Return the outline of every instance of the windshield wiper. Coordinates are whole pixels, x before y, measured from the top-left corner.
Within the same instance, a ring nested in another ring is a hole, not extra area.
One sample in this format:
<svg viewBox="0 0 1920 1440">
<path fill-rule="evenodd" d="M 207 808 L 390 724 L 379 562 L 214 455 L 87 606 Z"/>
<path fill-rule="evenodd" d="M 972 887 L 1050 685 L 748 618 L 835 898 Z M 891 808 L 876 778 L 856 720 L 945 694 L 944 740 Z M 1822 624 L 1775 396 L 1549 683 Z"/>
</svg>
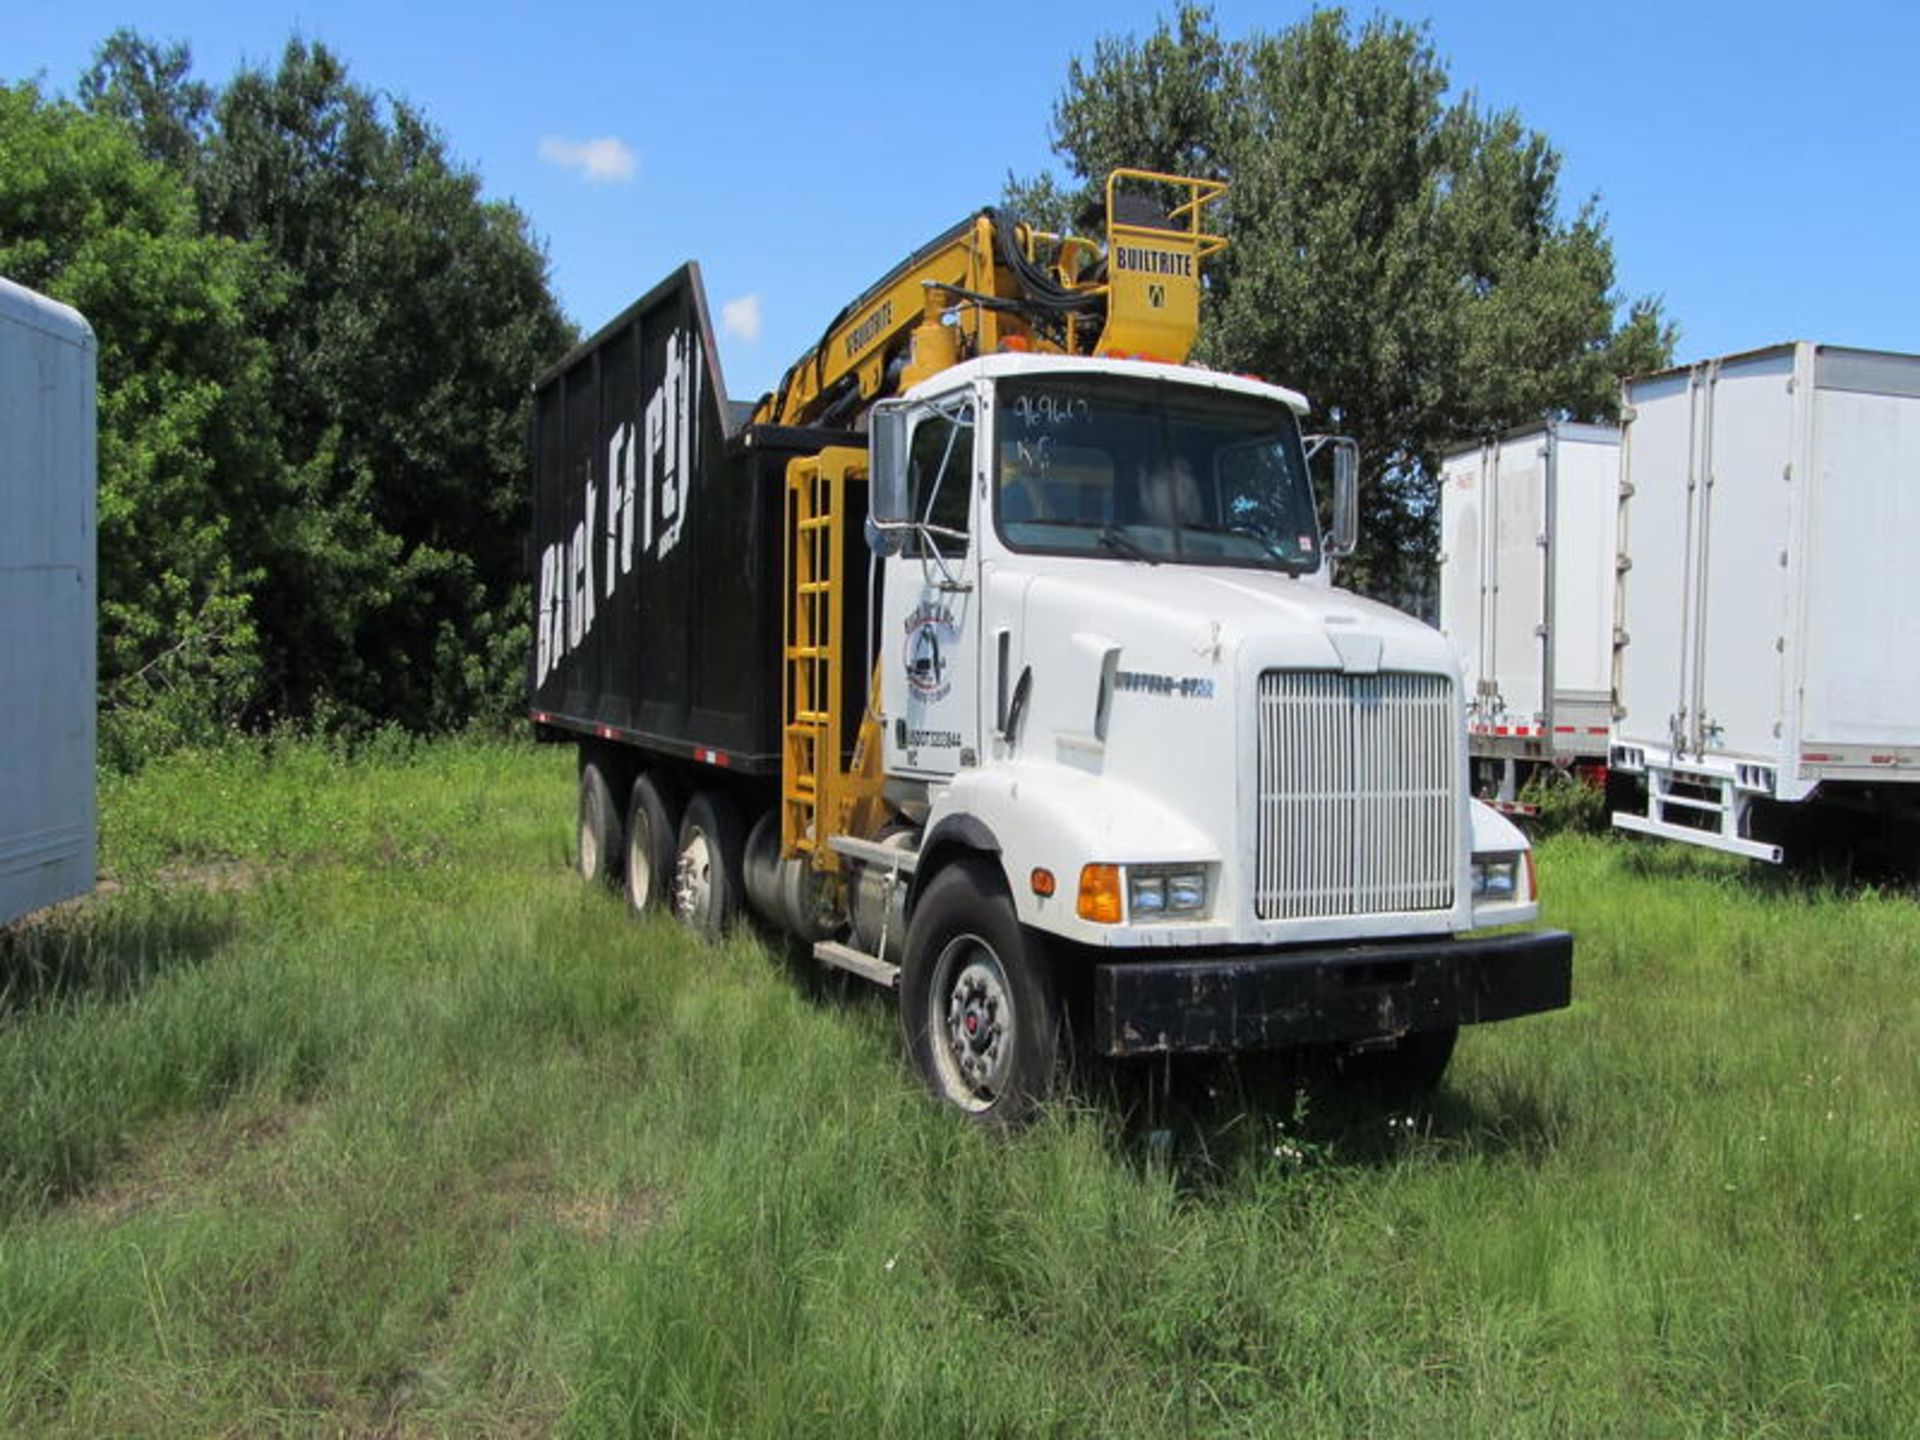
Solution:
<svg viewBox="0 0 1920 1440">
<path fill-rule="evenodd" d="M 1203 522 L 1180 522 L 1178 529 L 1209 534 L 1227 535 L 1250 540 L 1260 545 L 1270 557 L 1292 572 L 1301 572 L 1315 567 L 1306 564 L 1303 558 L 1289 552 L 1280 542 L 1254 527 L 1245 525 L 1222 525 Z"/>
<path fill-rule="evenodd" d="M 1158 564 L 1159 560 L 1113 524 L 1107 523 L 1097 533 L 1096 540 L 1103 548 L 1141 560 L 1149 564 Z"/>
</svg>

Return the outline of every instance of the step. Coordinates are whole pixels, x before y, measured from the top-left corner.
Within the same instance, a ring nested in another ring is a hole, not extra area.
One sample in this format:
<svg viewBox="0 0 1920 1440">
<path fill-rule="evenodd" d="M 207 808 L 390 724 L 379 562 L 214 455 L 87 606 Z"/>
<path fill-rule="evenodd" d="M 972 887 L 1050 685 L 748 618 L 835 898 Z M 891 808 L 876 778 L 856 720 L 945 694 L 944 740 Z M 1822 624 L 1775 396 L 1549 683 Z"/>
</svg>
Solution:
<svg viewBox="0 0 1920 1440">
<path fill-rule="evenodd" d="M 1716 814 L 1726 814 L 1731 807 L 1726 803 L 1703 800 L 1693 797 L 1668 794 L 1662 794 L 1655 797 L 1661 807 L 1675 807 Z"/>
<path fill-rule="evenodd" d="M 822 941 L 814 945 L 813 956 L 823 964 L 855 974 L 888 988 L 897 988 L 900 968 L 879 957 L 856 950 L 849 946 L 836 941 Z"/>
<path fill-rule="evenodd" d="M 835 835 L 829 840 L 830 848 L 837 853 L 883 869 L 896 869 L 903 874 L 913 874 L 918 864 L 918 849 L 905 849 L 847 835 Z"/>
</svg>

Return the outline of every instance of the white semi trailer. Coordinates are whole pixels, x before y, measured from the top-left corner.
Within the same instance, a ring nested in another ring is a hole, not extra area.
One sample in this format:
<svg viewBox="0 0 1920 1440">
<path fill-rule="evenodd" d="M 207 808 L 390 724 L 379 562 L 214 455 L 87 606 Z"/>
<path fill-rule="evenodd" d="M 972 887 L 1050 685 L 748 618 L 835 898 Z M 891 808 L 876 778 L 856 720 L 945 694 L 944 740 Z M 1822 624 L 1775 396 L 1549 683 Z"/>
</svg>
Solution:
<svg viewBox="0 0 1920 1440">
<path fill-rule="evenodd" d="M 1642 803 L 1612 816 L 1616 827 L 1775 862 L 1823 834 L 1901 846 L 1912 859 L 1920 795 L 1920 357 L 1796 342 L 1654 374 L 1627 383 L 1622 444 L 1616 686 L 1620 710 L 1611 751 L 1613 768 L 1644 780 Z"/>
<path fill-rule="evenodd" d="M 78 312 L 0 278 L 0 925 L 92 888 L 95 871 L 95 340 Z"/>
<path fill-rule="evenodd" d="M 1607 760 L 1611 720 L 1619 432 L 1610 426 L 1545 420 L 1449 453 L 1442 465 L 1439 624 L 1461 657 L 1474 793 L 1501 811 L 1527 813 L 1520 793 L 1541 766 L 1603 766 Z"/>
</svg>

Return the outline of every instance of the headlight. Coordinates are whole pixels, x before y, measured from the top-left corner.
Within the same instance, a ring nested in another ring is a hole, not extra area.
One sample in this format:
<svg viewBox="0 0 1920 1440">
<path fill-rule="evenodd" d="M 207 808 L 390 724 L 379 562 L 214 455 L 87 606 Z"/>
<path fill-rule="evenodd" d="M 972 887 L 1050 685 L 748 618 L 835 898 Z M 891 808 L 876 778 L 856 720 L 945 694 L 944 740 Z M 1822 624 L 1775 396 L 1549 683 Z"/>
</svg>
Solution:
<svg viewBox="0 0 1920 1440">
<path fill-rule="evenodd" d="M 1492 854 L 1476 854 L 1473 858 L 1473 903 L 1478 904 L 1510 904 L 1540 899 L 1540 883 L 1534 879 L 1534 851 L 1499 851 Z"/>
<path fill-rule="evenodd" d="M 1207 902 L 1207 884 L 1205 871 L 1173 873 L 1167 877 L 1168 909 L 1177 912 L 1196 912 L 1205 910 Z"/>
<path fill-rule="evenodd" d="M 1530 898 L 1527 893 L 1525 854 L 1517 851 L 1474 856 L 1472 864 L 1473 899 L 1477 903 L 1502 904 Z"/>
<path fill-rule="evenodd" d="M 1128 867 L 1129 916 L 1136 921 L 1146 921 L 1173 916 L 1198 917 L 1206 911 L 1209 899 L 1207 871 L 1200 869 L 1153 867 Z"/>
</svg>

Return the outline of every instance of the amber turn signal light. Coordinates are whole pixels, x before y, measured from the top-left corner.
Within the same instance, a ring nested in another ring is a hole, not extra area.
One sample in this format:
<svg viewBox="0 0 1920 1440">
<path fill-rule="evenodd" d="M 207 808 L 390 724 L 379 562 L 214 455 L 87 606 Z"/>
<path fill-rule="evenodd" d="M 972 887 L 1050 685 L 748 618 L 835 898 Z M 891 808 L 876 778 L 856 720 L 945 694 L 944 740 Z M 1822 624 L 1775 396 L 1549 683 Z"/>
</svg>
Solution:
<svg viewBox="0 0 1920 1440">
<path fill-rule="evenodd" d="M 1030 881 L 1032 892 L 1042 898 L 1050 898 L 1056 893 L 1057 881 L 1052 871 L 1043 867 L 1035 867 L 1030 874 Z"/>
<path fill-rule="evenodd" d="M 1100 924 L 1120 924 L 1123 918 L 1121 867 L 1111 864 L 1091 864 L 1083 867 L 1080 878 L 1076 913 L 1083 919 Z"/>
</svg>

